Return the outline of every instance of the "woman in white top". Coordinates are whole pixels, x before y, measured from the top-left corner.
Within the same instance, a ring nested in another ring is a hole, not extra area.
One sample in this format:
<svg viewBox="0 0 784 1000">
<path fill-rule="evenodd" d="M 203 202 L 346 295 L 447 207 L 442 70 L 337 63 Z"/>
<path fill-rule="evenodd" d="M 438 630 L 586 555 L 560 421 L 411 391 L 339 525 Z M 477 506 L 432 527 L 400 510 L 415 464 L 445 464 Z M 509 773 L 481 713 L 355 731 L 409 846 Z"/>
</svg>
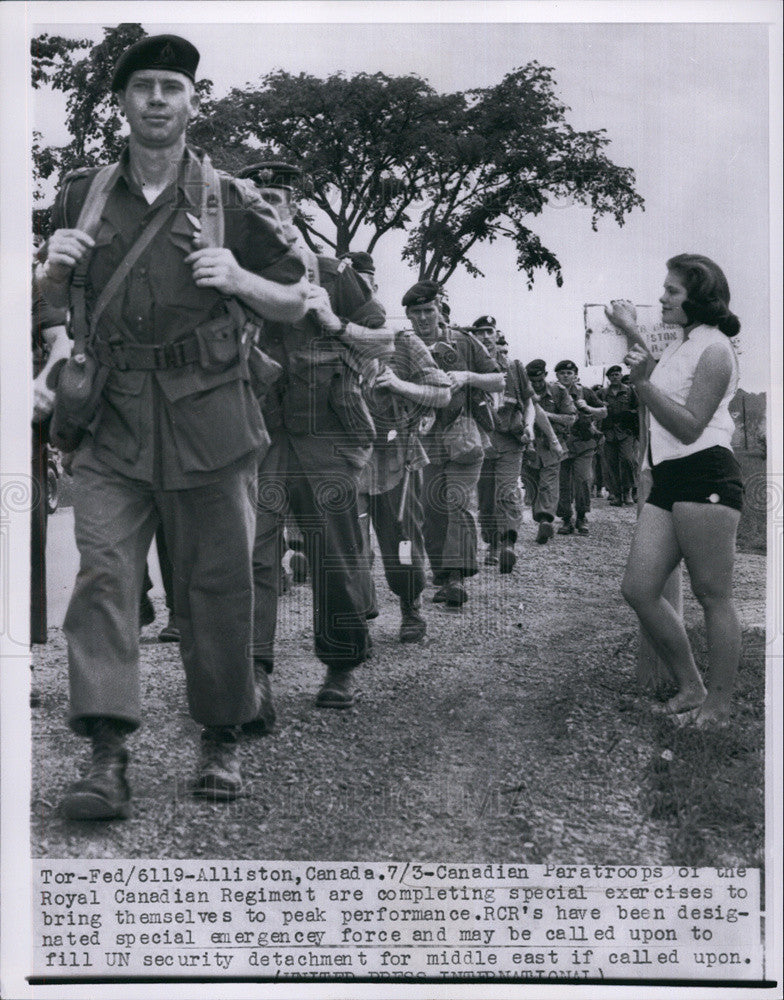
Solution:
<svg viewBox="0 0 784 1000">
<path fill-rule="evenodd" d="M 727 406 L 738 388 L 737 358 L 729 339 L 740 331 L 739 319 L 729 310 L 730 293 L 724 273 L 712 260 L 698 255 L 683 254 L 669 260 L 661 303 L 664 323 L 683 327 L 684 341 L 668 347 L 656 365 L 638 335 L 634 309 L 625 303 L 614 303 L 607 316 L 634 344 L 626 358 L 638 398 L 648 408 L 650 425 L 647 458 L 654 483 L 638 521 L 621 590 L 663 661 L 670 667 L 680 691 L 663 706 L 665 712 L 701 726 L 727 723 L 741 648 L 740 626 L 732 595 L 732 576 L 743 489 L 739 467 L 730 445 L 734 425 Z M 662 595 L 666 581 L 682 559 L 686 562 L 693 591 L 703 608 L 706 628 L 708 665 L 705 684 L 698 671 L 682 619 Z"/>
</svg>

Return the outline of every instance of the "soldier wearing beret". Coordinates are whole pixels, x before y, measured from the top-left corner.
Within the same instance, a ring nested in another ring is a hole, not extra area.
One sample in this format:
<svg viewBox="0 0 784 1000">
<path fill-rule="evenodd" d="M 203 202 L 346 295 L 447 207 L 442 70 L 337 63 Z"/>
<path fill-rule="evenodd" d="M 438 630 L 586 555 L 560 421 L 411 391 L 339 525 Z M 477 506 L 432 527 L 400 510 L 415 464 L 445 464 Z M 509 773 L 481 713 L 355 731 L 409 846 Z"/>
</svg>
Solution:
<svg viewBox="0 0 784 1000">
<path fill-rule="evenodd" d="M 567 454 L 560 466 L 559 499 L 556 513 L 563 522 L 557 533 L 564 535 L 578 534 L 585 535 L 589 533 L 586 516 L 590 509 L 594 462 L 600 432 L 596 428 L 596 420 L 606 417 L 607 412 L 602 402 L 590 389 L 579 384 L 577 365 L 567 358 L 555 366 L 556 378 L 569 393 L 577 409 L 577 418 L 570 428 L 567 440 Z"/>
<path fill-rule="evenodd" d="M 302 241 L 294 224 L 296 209 L 294 193 L 302 172 L 296 166 L 269 161 L 246 167 L 239 176 L 253 180 L 263 200 L 275 204 L 306 265 L 309 280 L 306 316 L 294 323 L 266 322 L 260 346 L 283 367 L 283 378 L 269 391 L 264 409 L 273 444 L 259 467 L 259 496 L 253 561 L 255 590 L 253 658 L 258 679 L 269 687 L 267 676 L 273 670 L 280 552 L 278 543 L 280 518 L 289 507 L 304 538 L 304 549 L 312 572 L 314 651 L 327 670 L 315 701 L 320 708 L 347 709 L 354 703 L 352 671 L 367 659 L 371 647 L 366 617 L 370 592 L 368 562 L 360 528 L 358 500 L 360 474 L 370 460 L 376 429 L 362 393 L 362 384 L 380 356 L 391 354 L 393 337 L 385 327 L 385 311 L 375 295 L 367 273 L 357 272 L 348 261 L 313 253 Z"/>
<path fill-rule="evenodd" d="M 235 798 L 243 790 L 237 748 L 241 726 L 255 718 L 261 704 L 251 664 L 252 554 L 257 457 L 267 438 L 259 405 L 250 387 L 245 332 L 227 304 L 230 297 L 262 317 L 290 323 L 303 314 L 307 295 L 303 264 L 284 236 L 277 214 L 228 176 L 219 178 L 226 217 L 224 246 L 201 245 L 202 155 L 186 145 L 185 132 L 200 103 L 193 83 L 200 53 L 186 40 L 170 34 L 145 38 L 122 53 L 111 84 L 130 128 L 129 142 L 105 186 L 108 196 L 94 237 L 76 226 L 96 170 L 81 170 L 68 177 L 53 206 L 54 227 L 38 277 L 42 291 L 53 306 L 71 304 L 84 286 L 87 314 L 93 317 L 94 337 L 87 347 L 107 372 L 100 406 L 73 459 L 75 536 L 82 560 L 64 624 L 68 645 L 72 730 L 92 740 L 93 755 L 85 774 L 65 795 L 62 811 L 72 819 L 113 819 L 129 814 L 126 736 L 140 725 L 139 598 L 147 551 L 159 520 L 163 522 L 174 569 L 174 597 L 190 714 L 202 727 L 201 762 L 193 792 L 217 801 Z M 95 323 L 94 306 L 116 272 L 121 280 Z M 83 287 L 72 281 L 76 268 L 85 277 Z M 150 235 L 146 246 L 137 240 L 142 231 Z"/>
<path fill-rule="evenodd" d="M 432 409 L 448 405 L 451 395 L 451 382 L 436 364 L 422 340 L 409 329 L 395 333 L 394 353 L 379 364 L 378 370 L 366 388 L 366 397 L 377 428 L 377 433 L 363 497 L 381 552 L 387 584 L 400 601 L 401 617 L 399 636 L 400 642 L 419 642 L 426 633 L 426 622 L 422 613 L 421 594 L 426 584 L 422 496 L 422 470 L 429 462 L 420 440 L 420 426 L 430 418 Z"/>
<path fill-rule="evenodd" d="M 489 545 L 484 564 L 498 567 L 501 573 L 510 574 L 516 562 L 515 546 L 523 515 L 523 499 L 519 481 L 525 432 L 533 435 L 534 408 L 532 403 L 533 391 L 524 369 L 519 361 L 505 362 L 499 357 L 497 344 L 499 338 L 494 317 L 482 316 L 473 323 L 472 330 L 505 375 L 504 391 L 493 395 L 494 428 L 490 433 L 478 484 L 479 518 L 483 540 Z"/>
<path fill-rule="evenodd" d="M 538 407 L 546 414 L 547 424 L 537 416 L 533 443 L 523 454 L 522 474 L 527 496 L 531 504 L 534 519 L 538 524 L 536 539 L 537 544 L 546 544 L 554 535 L 553 523 L 558 500 L 560 464 L 563 458 L 569 428 L 576 418 L 576 408 L 567 391 L 557 382 L 548 382 L 546 362 L 539 358 L 526 364 L 526 372 L 536 396 Z"/>
<path fill-rule="evenodd" d="M 499 333 L 496 339 L 496 359 L 502 367 L 507 367 L 509 360 L 509 346 L 505 336 L 501 333 Z"/>
<path fill-rule="evenodd" d="M 504 377 L 480 342 L 470 334 L 455 330 L 444 324 L 439 308 L 440 287 L 435 281 L 423 280 L 412 286 L 403 297 L 402 303 L 415 332 L 430 350 L 436 363 L 448 375 L 451 385 L 451 399 L 447 406 L 437 410 L 435 422 L 423 439 L 430 463 L 423 471 L 424 525 L 424 540 L 437 588 L 433 600 L 455 608 L 461 607 L 469 597 L 462 581 L 478 571 L 476 525 L 471 509 L 471 500 L 478 481 L 483 459 L 481 443 L 476 449 L 466 437 L 464 451 L 454 431 L 461 426 L 469 433 L 472 420 L 470 392 L 474 389 L 484 392 L 501 392 L 504 386 Z"/>
<path fill-rule="evenodd" d="M 614 365 L 607 369 L 608 386 L 603 390 L 602 399 L 608 414 L 602 423 L 605 482 L 609 493 L 610 506 L 633 505 L 632 492 L 635 486 L 636 472 L 636 458 L 635 449 L 638 424 L 638 402 L 634 388 L 623 383 L 621 366 Z"/>
<path fill-rule="evenodd" d="M 368 276 L 368 280 L 375 285 L 375 265 L 372 257 L 369 253 L 362 251 L 344 253 L 340 258 L 348 261 L 357 273 Z"/>
</svg>

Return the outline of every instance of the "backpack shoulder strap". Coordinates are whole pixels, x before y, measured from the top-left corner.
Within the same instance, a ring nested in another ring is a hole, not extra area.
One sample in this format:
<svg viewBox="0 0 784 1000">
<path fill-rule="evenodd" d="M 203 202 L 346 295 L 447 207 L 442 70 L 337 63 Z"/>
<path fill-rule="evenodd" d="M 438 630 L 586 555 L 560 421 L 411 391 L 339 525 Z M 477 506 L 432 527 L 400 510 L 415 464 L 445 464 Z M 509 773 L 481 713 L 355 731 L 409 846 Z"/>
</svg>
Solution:
<svg viewBox="0 0 784 1000">
<path fill-rule="evenodd" d="M 215 170 L 208 155 L 204 152 L 201 162 L 202 193 L 200 210 L 201 232 L 201 244 L 206 247 L 223 247 L 225 239 L 225 224 L 220 174 Z M 237 324 L 238 331 L 243 331 L 247 320 L 247 315 L 241 303 L 234 296 L 226 296 L 224 299 L 227 310 Z M 246 352 L 250 350 L 251 344 L 244 338 L 241 343 L 241 349 Z"/>
<path fill-rule="evenodd" d="M 202 189 L 201 208 L 201 237 L 205 246 L 214 247 L 220 247 L 224 246 L 225 231 L 222 194 L 221 189 L 220 176 L 213 166 L 209 157 L 205 152 L 201 162 Z"/>
<path fill-rule="evenodd" d="M 100 168 L 94 176 L 91 181 L 75 227 L 86 232 L 91 236 L 95 236 L 112 185 L 120 169 L 119 163 L 114 163 Z"/>
<path fill-rule="evenodd" d="M 120 170 L 119 163 L 114 163 L 100 168 L 92 178 L 75 227 L 84 231 L 93 237 L 96 235 L 104 208 L 108 199 L 111 186 Z M 90 335 L 86 316 L 85 285 L 86 276 L 92 253 L 86 253 L 73 271 L 70 289 L 71 327 L 74 343 L 73 354 L 77 356 L 84 354 L 89 341 Z"/>
</svg>

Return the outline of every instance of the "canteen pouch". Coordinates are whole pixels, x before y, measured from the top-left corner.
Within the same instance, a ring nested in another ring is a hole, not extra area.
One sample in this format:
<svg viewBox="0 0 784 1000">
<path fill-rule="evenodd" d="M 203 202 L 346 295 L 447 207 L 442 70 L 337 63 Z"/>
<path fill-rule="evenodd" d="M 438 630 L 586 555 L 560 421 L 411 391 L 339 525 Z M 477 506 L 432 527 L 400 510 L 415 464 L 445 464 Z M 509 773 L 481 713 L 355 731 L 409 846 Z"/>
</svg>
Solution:
<svg viewBox="0 0 784 1000">
<path fill-rule="evenodd" d="M 109 370 L 89 355 L 78 354 L 69 358 L 60 368 L 50 430 L 50 437 L 54 445 L 62 451 L 73 451 L 81 441 L 85 432 L 96 415 Z"/>
<path fill-rule="evenodd" d="M 443 444 L 448 460 L 461 464 L 470 464 L 480 459 L 484 453 L 481 437 L 476 421 L 470 416 L 464 413 L 459 415 L 442 432 Z"/>
</svg>

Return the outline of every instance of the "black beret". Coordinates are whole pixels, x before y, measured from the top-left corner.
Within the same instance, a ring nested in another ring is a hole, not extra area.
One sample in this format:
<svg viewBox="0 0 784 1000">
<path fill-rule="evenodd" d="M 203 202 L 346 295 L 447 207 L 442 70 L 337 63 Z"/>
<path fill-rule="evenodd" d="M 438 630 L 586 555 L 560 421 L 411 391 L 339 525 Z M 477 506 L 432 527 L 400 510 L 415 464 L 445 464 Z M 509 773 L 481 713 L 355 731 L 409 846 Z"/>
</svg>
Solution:
<svg viewBox="0 0 784 1000">
<path fill-rule="evenodd" d="M 606 372 L 607 376 L 613 373 L 619 373 L 623 371 L 620 365 L 613 365 L 608 368 Z"/>
<path fill-rule="evenodd" d="M 427 304 L 437 299 L 441 290 L 440 286 L 437 282 L 430 280 L 424 280 L 416 283 L 406 292 L 402 299 L 402 305 L 405 307 L 421 305 Z"/>
<path fill-rule="evenodd" d="M 246 167 L 237 173 L 237 178 L 250 178 L 258 187 L 282 188 L 290 191 L 301 179 L 302 170 L 297 166 L 280 161 L 264 161 Z"/>
<path fill-rule="evenodd" d="M 373 275 L 375 274 L 375 268 L 373 258 L 369 253 L 362 251 L 344 253 L 341 258 L 349 261 L 356 272 Z"/>
<path fill-rule="evenodd" d="M 564 370 L 577 372 L 578 370 L 577 365 L 571 360 L 566 359 L 558 362 L 555 366 L 554 371 L 557 373 Z"/>
<path fill-rule="evenodd" d="M 535 359 L 526 364 L 526 373 L 530 376 L 532 375 L 545 374 L 547 370 L 547 366 L 545 361 L 541 359 Z"/>
<path fill-rule="evenodd" d="M 182 73 L 194 82 L 200 55 L 197 49 L 187 40 L 175 35 L 157 35 L 143 38 L 125 50 L 116 63 L 111 84 L 112 92 L 118 92 L 124 89 L 132 73 L 141 70 L 154 69 Z"/>
<path fill-rule="evenodd" d="M 496 321 L 494 317 L 485 315 L 478 318 L 472 325 L 472 329 L 477 330 L 477 329 L 494 328 L 497 326 Z"/>
</svg>

